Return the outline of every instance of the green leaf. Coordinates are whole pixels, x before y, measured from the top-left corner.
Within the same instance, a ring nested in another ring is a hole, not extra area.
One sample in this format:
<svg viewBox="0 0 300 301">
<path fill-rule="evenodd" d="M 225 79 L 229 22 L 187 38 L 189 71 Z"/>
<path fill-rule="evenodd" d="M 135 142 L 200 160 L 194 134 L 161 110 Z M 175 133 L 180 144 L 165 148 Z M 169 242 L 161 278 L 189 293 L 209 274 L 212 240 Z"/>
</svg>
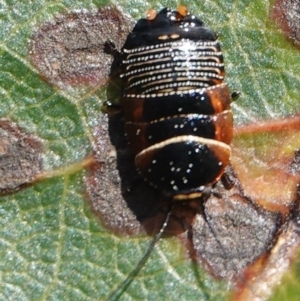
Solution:
<svg viewBox="0 0 300 301">
<path fill-rule="evenodd" d="M 146 237 L 117 236 L 103 227 L 86 202 L 84 183 L 85 172 L 80 162 L 91 154 L 93 142 L 92 133 L 101 112 L 101 105 L 105 99 L 105 89 L 96 90 L 87 88 L 59 89 L 42 80 L 28 57 L 30 38 L 40 25 L 59 14 L 82 9 L 93 10 L 108 3 L 100 0 L 28 1 L 19 2 L 3 0 L 0 6 L 0 117 L 10 118 L 28 132 L 34 133 L 44 141 L 44 171 L 49 172 L 50 177 L 20 191 L 0 198 L 0 269 L 1 273 L 0 300 L 103 300 L 123 281 L 146 251 L 152 238 Z M 242 92 L 242 96 L 233 106 L 236 125 L 259 120 L 279 118 L 297 112 L 299 105 L 298 97 L 299 89 L 300 52 L 288 43 L 270 18 L 271 1 L 218 1 L 185 2 L 191 12 L 201 17 L 205 23 L 219 32 L 227 69 L 227 81 L 231 88 Z M 146 264 L 131 285 L 122 296 L 121 300 L 227 300 L 226 285 L 210 276 L 199 266 L 194 266 L 187 258 L 186 251 L 174 237 L 160 241 Z M 155 2 L 129 1 L 117 1 L 120 7 L 135 18 L 140 18 L 149 7 L 162 8 Z M 163 5 L 176 8 L 176 1 L 166 1 Z M 300 276 L 297 270 L 291 280 Z"/>
</svg>

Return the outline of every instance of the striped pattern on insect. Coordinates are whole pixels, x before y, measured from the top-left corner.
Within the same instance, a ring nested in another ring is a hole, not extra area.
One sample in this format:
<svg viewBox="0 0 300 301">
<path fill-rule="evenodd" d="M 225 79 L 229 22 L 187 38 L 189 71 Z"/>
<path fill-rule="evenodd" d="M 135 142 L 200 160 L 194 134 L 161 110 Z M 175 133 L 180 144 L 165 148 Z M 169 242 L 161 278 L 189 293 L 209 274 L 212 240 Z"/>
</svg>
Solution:
<svg viewBox="0 0 300 301">
<path fill-rule="evenodd" d="M 185 200 L 200 197 L 223 175 L 225 167 L 229 164 L 231 150 L 229 144 L 232 138 L 233 128 L 233 120 L 230 108 L 231 98 L 227 85 L 223 81 L 225 73 L 224 69 L 223 58 L 217 36 L 210 28 L 206 27 L 200 19 L 187 13 L 183 6 L 177 12 L 166 8 L 157 13 L 150 11 L 147 18 L 139 20 L 134 28 L 127 38 L 120 55 L 121 82 L 122 90 L 121 105 L 126 124 L 125 129 L 131 148 L 135 155 L 135 163 L 140 175 L 153 186 L 175 200 Z"/>
</svg>

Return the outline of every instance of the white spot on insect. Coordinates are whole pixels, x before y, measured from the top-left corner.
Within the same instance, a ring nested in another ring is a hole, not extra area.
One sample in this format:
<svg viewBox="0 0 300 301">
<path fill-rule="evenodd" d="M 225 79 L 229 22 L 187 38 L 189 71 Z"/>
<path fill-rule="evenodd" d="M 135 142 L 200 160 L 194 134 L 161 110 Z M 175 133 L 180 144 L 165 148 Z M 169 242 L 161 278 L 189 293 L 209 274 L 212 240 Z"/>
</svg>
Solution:
<svg viewBox="0 0 300 301">
<path fill-rule="evenodd" d="M 150 167 L 148 170 L 149 174 L 152 170 Z"/>
<path fill-rule="evenodd" d="M 152 139 L 152 136 L 150 135 L 149 134 L 148 139 Z"/>
<path fill-rule="evenodd" d="M 221 166 L 224 164 L 221 162 L 219 162 L 218 165 Z"/>
<path fill-rule="evenodd" d="M 175 123 L 174 128 L 178 128 L 178 125 L 176 124 Z"/>
<path fill-rule="evenodd" d="M 162 35 L 157 37 L 159 38 L 157 39 L 162 40 L 167 40 L 168 39 L 168 35 Z"/>
<path fill-rule="evenodd" d="M 173 165 L 174 163 L 175 162 L 171 161 L 170 160 L 169 165 Z"/>
<path fill-rule="evenodd" d="M 176 171 L 179 172 L 181 171 L 181 168 L 177 168 Z"/>
<path fill-rule="evenodd" d="M 187 168 L 186 173 L 190 173 L 191 171 L 192 170 L 188 169 Z"/>
<path fill-rule="evenodd" d="M 156 160 L 152 160 L 152 164 L 155 164 L 157 161 Z"/>
<path fill-rule="evenodd" d="M 183 109 L 182 108 L 178 108 L 178 112 L 181 112 Z"/>
<path fill-rule="evenodd" d="M 140 135 L 141 130 L 139 128 L 136 132 L 137 137 L 139 135 Z"/>
<path fill-rule="evenodd" d="M 193 131 L 195 132 L 199 129 L 196 127 L 192 129 L 194 130 Z"/>
<path fill-rule="evenodd" d="M 178 189 L 178 188 L 175 184 L 173 187 L 173 190 L 177 191 Z"/>
<path fill-rule="evenodd" d="M 184 176 L 182 179 L 184 184 L 188 183 L 188 181 Z"/>
<path fill-rule="evenodd" d="M 184 124 L 182 124 L 181 123 L 180 128 L 183 128 L 184 126 Z"/>
<path fill-rule="evenodd" d="M 171 170 L 172 172 L 175 171 L 175 167 L 172 167 Z"/>
<path fill-rule="evenodd" d="M 176 184 L 175 183 L 175 181 L 173 180 L 169 183 L 172 185 Z"/>
<path fill-rule="evenodd" d="M 191 155 L 192 152 L 190 151 L 188 151 L 188 155 Z"/>
<path fill-rule="evenodd" d="M 179 38 L 181 36 L 178 34 L 172 34 L 169 36 L 173 39 Z"/>
<path fill-rule="evenodd" d="M 191 163 L 187 166 L 191 168 L 193 167 L 193 164 Z"/>
</svg>

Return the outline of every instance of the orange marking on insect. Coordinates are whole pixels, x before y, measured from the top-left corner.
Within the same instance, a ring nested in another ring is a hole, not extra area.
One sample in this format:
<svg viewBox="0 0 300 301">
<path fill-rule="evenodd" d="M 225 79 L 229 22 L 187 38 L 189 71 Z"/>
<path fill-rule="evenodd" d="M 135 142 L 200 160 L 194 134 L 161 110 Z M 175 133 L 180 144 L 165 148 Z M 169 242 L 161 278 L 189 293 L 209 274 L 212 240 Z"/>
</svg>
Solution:
<svg viewBox="0 0 300 301">
<path fill-rule="evenodd" d="M 153 9 L 149 9 L 146 13 L 146 19 L 150 21 L 155 19 L 157 15 L 157 11 Z"/>
</svg>

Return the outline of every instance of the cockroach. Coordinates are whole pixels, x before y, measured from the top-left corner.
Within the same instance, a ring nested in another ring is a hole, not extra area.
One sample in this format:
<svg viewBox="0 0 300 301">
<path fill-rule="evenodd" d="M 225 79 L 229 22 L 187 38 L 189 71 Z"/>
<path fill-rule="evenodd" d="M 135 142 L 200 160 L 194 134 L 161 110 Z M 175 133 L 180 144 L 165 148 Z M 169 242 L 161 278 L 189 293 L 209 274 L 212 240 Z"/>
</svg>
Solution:
<svg viewBox="0 0 300 301">
<path fill-rule="evenodd" d="M 230 108 L 231 98 L 227 84 L 223 82 L 225 73 L 222 54 L 216 34 L 196 16 L 188 14 L 184 7 L 180 7 L 177 12 L 166 8 L 157 13 L 151 10 L 146 19 L 139 20 L 132 31 L 128 36 L 120 54 L 121 86 L 121 106 L 125 121 L 125 129 L 132 151 L 135 155 L 135 164 L 140 175 L 156 188 L 160 190 L 167 196 L 175 200 L 186 200 L 200 197 L 213 184 L 217 182 L 223 174 L 225 168 L 229 163 L 231 150 L 229 145 L 233 134 L 233 121 L 232 112 Z"/>
<path fill-rule="evenodd" d="M 135 157 L 135 165 L 141 177 L 171 200 L 171 204 L 179 201 L 186 202 L 198 199 L 202 203 L 210 196 L 213 186 L 222 178 L 227 189 L 232 188 L 224 169 L 229 165 L 231 152 L 230 144 L 233 134 L 233 118 L 230 106 L 232 99 L 238 97 L 237 93 L 230 94 L 228 86 L 224 81 L 225 72 L 222 54 L 217 34 L 197 17 L 188 13 L 186 7 L 181 6 L 175 11 L 165 7 L 158 13 L 154 10 L 148 10 L 147 17 L 139 20 L 129 35 L 120 53 L 116 53 L 111 72 L 119 78 L 121 91 L 120 106 L 125 122 L 125 130 L 131 150 Z M 122 284 L 123 288 L 129 285 L 149 256 L 154 246 L 163 234 L 172 213 L 172 205 L 163 224 L 153 240 L 146 254 Z M 108 299 L 112 299 L 119 293 L 117 289 Z"/>
</svg>

